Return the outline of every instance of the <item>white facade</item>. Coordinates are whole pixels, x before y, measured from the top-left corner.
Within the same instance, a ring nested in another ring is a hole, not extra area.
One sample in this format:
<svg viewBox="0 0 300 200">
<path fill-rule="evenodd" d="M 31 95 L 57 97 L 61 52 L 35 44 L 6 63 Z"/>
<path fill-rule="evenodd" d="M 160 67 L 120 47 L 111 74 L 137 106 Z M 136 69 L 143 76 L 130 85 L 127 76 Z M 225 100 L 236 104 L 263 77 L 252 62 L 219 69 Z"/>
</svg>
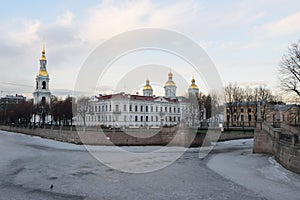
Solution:
<svg viewBox="0 0 300 200">
<path fill-rule="evenodd" d="M 165 125 L 174 125 L 178 124 L 181 120 L 181 114 L 179 102 L 165 97 L 151 97 L 119 93 L 119 94 L 100 96 L 96 98 L 96 101 L 90 101 L 89 107 L 86 116 L 86 125 L 90 126 L 103 125 L 109 127 L 129 127 L 133 128 L 144 127 L 159 127 Z M 83 124 L 83 120 L 81 116 L 76 116 L 76 124 Z"/>
<path fill-rule="evenodd" d="M 188 98 L 182 97 L 176 97 L 176 85 L 172 79 L 173 75 L 169 72 L 168 76 L 168 80 L 165 85 L 166 97 L 157 97 L 153 96 L 153 91 L 149 81 L 147 80 L 143 90 L 143 96 L 139 95 L 134 95 L 122 93 L 107 95 L 101 95 L 91 99 L 85 116 L 85 121 L 87 126 L 95 126 L 118 127 L 122 128 L 129 127 L 129 128 L 152 127 L 169 126 L 181 123 L 186 126 L 192 126 L 200 123 L 200 109 L 197 107 L 199 103 L 193 104 Z M 82 115 L 76 115 L 74 124 L 83 125 L 84 123 Z M 193 88 L 197 91 L 195 84 Z"/>
</svg>

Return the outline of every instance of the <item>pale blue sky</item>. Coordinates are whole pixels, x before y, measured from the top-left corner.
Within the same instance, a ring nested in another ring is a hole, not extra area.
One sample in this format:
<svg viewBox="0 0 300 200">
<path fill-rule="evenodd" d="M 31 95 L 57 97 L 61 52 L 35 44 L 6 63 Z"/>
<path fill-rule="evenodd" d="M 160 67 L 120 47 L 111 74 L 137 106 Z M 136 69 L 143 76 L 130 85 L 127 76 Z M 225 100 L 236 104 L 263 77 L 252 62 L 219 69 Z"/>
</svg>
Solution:
<svg viewBox="0 0 300 200">
<path fill-rule="evenodd" d="M 262 1 L 258 0 L 190 1 L 98 1 L 94 0 L 86 1 L 82 0 L 48 1 L 12 1 L 1 1 L 0 24 L 0 71 L 0 95 L 19 93 L 30 94 L 34 88 L 34 80 L 39 68 L 39 60 L 43 37 L 45 37 L 48 62 L 48 70 L 50 74 L 51 82 L 50 88 L 57 94 L 65 94 L 66 90 L 72 90 L 79 70 L 82 64 L 91 52 L 104 41 L 117 34 L 134 29 L 147 27 L 156 28 L 164 28 L 176 31 L 189 37 L 203 47 L 214 62 L 220 74 L 224 84 L 235 81 L 243 85 L 267 84 L 270 88 L 277 88 L 278 64 L 282 55 L 293 41 L 300 39 L 300 2 L 292 0 L 270 0 Z M 170 65 L 174 65 L 175 59 L 170 61 Z M 185 79 L 190 80 L 189 75 Z M 8 83 L 16 83 L 16 86 Z"/>
</svg>

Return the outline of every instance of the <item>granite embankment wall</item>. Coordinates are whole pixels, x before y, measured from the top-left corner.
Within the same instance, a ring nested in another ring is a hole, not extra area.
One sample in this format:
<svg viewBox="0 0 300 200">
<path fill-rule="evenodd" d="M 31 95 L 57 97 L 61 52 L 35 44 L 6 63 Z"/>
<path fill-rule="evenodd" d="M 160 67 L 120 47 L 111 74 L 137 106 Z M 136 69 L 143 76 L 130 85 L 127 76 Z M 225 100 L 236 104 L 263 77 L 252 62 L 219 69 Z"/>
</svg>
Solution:
<svg viewBox="0 0 300 200">
<path fill-rule="evenodd" d="M 300 144 L 299 139 L 300 135 L 300 131 L 298 128 L 281 123 L 276 123 L 275 127 L 265 122 L 260 124 L 256 130 L 255 129 L 254 138 L 253 153 L 262 153 L 273 154 L 276 160 L 282 165 L 288 169 L 295 172 L 300 173 Z"/>
<path fill-rule="evenodd" d="M 48 128 L 39 128 L 35 129 L 29 128 L 24 128 L 5 126 L 0 126 L 1 130 L 23 133 L 24 134 L 46 138 L 64 142 L 79 144 L 98 145 L 116 145 L 120 146 L 135 145 L 160 145 L 194 147 L 201 146 L 205 139 L 205 145 L 209 145 L 211 141 L 222 141 L 236 139 L 253 138 L 253 130 L 240 130 L 242 129 L 226 130 L 220 135 L 220 129 L 211 129 L 208 131 L 205 129 L 198 130 L 190 128 L 184 128 L 176 126 L 172 127 L 165 127 L 161 129 L 133 129 L 121 130 L 115 129 L 109 130 L 105 130 L 93 128 L 88 128 L 84 130 L 82 127 L 78 127 L 77 131 L 73 130 L 63 130 L 62 127 L 58 129 Z"/>
</svg>

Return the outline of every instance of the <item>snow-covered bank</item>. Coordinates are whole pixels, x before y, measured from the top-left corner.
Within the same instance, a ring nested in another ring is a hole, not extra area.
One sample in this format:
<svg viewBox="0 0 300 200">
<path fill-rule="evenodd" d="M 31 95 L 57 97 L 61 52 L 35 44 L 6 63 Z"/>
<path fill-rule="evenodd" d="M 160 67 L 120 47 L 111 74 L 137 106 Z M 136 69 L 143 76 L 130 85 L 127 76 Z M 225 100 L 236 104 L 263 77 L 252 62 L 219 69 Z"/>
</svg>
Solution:
<svg viewBox="0 0 300 200">
<path fill-rule="evenodd" d="M 300 175 L 294 173 L 287 170 L 275 161 L 273 157 L 259 154 L 252 154 L 252 149 L 253 139 L 247 140 L 239 140 L 222 142 L 217 144 L 215 150 L 217 152 L 223 152 L 212 155 L 207 164 L 208 167 L 222 176 L 235 182 L 269 199 L 277 200 L 286 199 L 300 199 Z"/>
</svg>

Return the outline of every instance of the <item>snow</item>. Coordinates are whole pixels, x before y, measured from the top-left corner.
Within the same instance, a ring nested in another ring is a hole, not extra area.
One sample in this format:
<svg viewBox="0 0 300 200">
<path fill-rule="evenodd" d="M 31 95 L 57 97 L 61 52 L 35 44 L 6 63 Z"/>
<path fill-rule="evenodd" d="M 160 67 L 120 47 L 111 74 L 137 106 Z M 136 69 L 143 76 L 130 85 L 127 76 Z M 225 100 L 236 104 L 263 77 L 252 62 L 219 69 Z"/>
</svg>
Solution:
<svg viewBox="0 0 300 200">
<path fill-rule="evenodd" d="M 253 139 L 241 140 L 222 142 L 217 144 L 215 150 L 223 152 L 222 154 L 215 154 L 211 156 L 207 164 L 208 167 L 222 176 L 255 192 L 261 194 L 267 198 L 276 200 L 287 199 L 300 199 L 300 176 L 283 168 L 280 164 L 276 162 L 274 158 L 270 156 L 259 154 L 252 154 L 252 149 L 248 147 L 252 147 Z"/>
<path fill-rule="evenodd" d="M 0 131 L 0 199 L 136 199 L 212 199 L 216 200 L 231 199 L 243 199 L 247 200 L 262 199 L 300 199 L 300 179 L 299 175 L 288 171 L 279 165 L 272 157 L 251 153 L 252 140 L 240 140 L 218 143 L 212 152 L 205 159 L 199 159 L 199 148 L 186 149 L 182 147 L 178 148 L 172 147 L 164 152 L 160 152 L 154 157 L 146 157 L 147 162 L 143 163 L 138 159 L 129 160 L 118 156 L 114 158 L 122 167 L 139 165 L 139 170 L 146 170 L 152 167 L 166 165 L 159 170 L 148 173 L 135 174 L 122 172 L 106 166 L 87 151 L 85 146 L 71 144 L 9 132 Z M 136 146 L 134 147 L 121 147 L 122 150 L 139 154 L 157 152 L 162 147 L 152 146 Z M 113 157 L 117 152 L 115 147 L 105 146 L 87 146 L 91 151 L 102 154 L 107 157 Z M 165 165 L 182 151 L 186 151 L 182 156 L 171 164 Z M 55 185 L 53 189 L 49 188 L 51 184 Z"/>
</svg>

